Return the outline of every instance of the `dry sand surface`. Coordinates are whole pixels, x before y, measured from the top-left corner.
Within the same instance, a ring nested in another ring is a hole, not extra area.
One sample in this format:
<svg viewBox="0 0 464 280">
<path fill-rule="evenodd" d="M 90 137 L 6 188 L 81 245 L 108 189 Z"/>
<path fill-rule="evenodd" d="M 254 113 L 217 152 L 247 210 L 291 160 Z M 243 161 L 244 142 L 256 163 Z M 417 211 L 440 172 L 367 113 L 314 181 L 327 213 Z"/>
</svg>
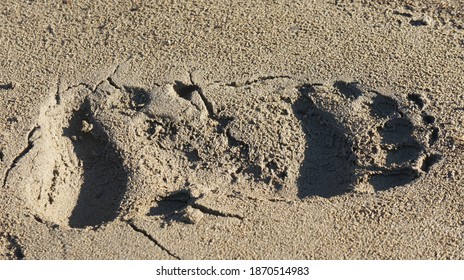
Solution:
<svg viewBox="0 0 464 280">
<path fill-rule="evenodd" d="M 0 13 L 0 259 L 464 259 L 464 187 L 462 183 L 464 158 L 464 29 L 463 1 L 368 1 L 316 0 L 294 1 L 110 1 L 72 0 L 63 1 L 1 0 Z"/>
</svg>

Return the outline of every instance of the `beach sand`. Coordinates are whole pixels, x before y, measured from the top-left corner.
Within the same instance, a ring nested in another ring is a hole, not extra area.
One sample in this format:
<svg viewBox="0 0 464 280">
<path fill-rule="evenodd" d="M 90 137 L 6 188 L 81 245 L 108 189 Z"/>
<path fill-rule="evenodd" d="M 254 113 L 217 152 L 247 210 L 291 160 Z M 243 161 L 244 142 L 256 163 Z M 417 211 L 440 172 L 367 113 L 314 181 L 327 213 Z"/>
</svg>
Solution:
<svg viewBox="0 0 464 280">
<path fill-rule="evenodd" d="M 460 1 L 319 1 L 199 1 L 192 3 L 169 1 L 23 1 L 3 0 L 0 13 L 0 259 L 462 259 L 464 255 L 464 190 L 462 180 L 464 137 L 464 3 Z"/>
</svg>

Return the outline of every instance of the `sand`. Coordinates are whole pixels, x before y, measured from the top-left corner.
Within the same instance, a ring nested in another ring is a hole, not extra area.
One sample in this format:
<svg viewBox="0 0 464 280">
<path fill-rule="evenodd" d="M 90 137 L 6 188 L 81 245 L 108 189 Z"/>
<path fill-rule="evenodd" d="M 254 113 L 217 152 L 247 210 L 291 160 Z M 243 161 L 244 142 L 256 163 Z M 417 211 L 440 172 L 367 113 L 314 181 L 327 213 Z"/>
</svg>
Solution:
<svg viewBox="0 0 464 280">
<path fill-rule="evenodd" d="M 0 9 L 0 214 L 0 259 L 462 259 L 464 255 L 464 190 L 462 186 L 464 99 L 464 3 L 460 1 L 239 1 L 200 1 L 193 3 L 172 3 L 168 1 L 4 1 Z"/>
</svg>

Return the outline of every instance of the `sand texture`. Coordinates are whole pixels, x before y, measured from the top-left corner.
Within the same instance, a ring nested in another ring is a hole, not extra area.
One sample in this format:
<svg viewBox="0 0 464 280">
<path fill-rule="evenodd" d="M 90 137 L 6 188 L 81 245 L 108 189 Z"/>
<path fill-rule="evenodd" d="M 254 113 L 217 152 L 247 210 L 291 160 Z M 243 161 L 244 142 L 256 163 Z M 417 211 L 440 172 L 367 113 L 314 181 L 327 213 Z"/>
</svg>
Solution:
<svg viewBox="0 0 464 280">
<path fill-rule="evenodd" d="M 190 3 L 166 1 L 3 1 L 0 11 L 0 259 L 464 259 L 464 191 L 462 179 L 464 159 L 464 1 L 339 1 L 199 1 Z"/>
</svg>

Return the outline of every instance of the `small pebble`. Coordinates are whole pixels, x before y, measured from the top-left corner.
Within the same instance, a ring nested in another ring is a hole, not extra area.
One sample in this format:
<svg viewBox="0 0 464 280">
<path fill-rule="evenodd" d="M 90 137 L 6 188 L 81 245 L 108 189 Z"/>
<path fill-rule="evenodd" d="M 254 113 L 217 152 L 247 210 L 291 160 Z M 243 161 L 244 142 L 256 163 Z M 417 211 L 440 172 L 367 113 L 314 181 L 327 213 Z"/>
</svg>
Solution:
<svg viewBox="0 0 464 280">
<path fill-rule="evenodd" d="M 82 125 L 81 132 L 84 133 L 88 133 L 92 131 L 93 129 L 93 125 L 88 123 L 88 122 L 84 120 L 82 121 Z"/>
</svg>

